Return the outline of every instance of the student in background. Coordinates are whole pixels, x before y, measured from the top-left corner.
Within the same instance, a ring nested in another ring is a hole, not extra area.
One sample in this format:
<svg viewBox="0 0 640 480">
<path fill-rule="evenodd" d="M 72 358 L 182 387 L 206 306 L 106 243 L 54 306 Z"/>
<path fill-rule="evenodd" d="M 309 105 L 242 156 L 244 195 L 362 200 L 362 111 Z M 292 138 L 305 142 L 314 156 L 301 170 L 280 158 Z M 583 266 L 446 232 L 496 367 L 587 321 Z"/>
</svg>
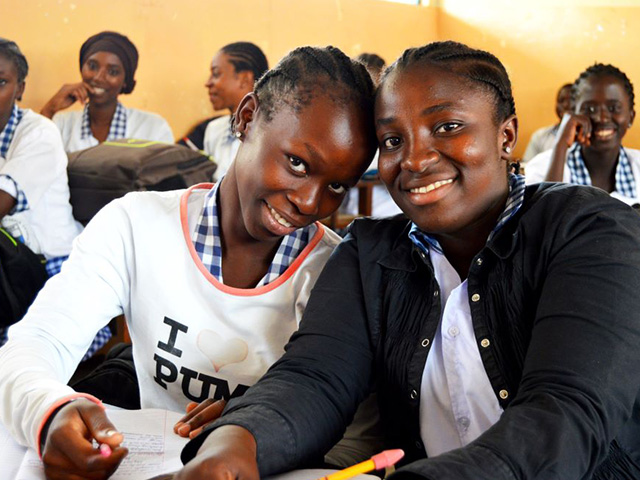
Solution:
<svg viewBox="0 0 640 480">
<path fill-rule="evenodd" d="M 22 99 L 25 88 L 25 79 L 28 73 L 28 62 L 15 42 L 0 38 L 0 223 L 13 237 L 23 242 L 34 252 L 44 255 L 46 262 L 46 270 L 49 277 L 57 274 L 70 252 L 72 241 L 80 232 L 82 228 L 73 218 L 70 204 L 66 169 L 67 157 L 63 148 L 59 132 L 50 120 L 28 109 L 21 109 L 16 102 Z M 0 328 L 0 346 L 6 341 L 6 333 Z"/>
<path fill-rule="evenodd" d="M 349 187 L 354 185 L 372 158 L 376 145 L 373 123 L 374 87 L 365 69 L 334 47 L 295 49 L 257 83 L 254 92 L 245 96 L 234 114 L 234 129 L 242 145 L 226 176 L 215 185 L 200 185 L 185 191 L 131 193 L 102 209 L 78 238 L 64 270 L 47 284 L 22 322 L 16 325 L 8 343 L 0 351 L 0 418 L 17 441 L 41 452 L 48 478 L 107 478 L 126 455 L 122 435 L 114 430 L 97 399 L 72 390 L 66 384 L 93 335 L 112 318 L 124 312 L 131 335 L 142 408 L 155 407 L 183 412 L 188 402 L 242 395 L 282 354 L 290 335 L 296 330 L 310 292 L 321 269 L 340 238 L 317 222 L 337 209 Z M 92 439 L 111 446 L 113 454 L 105 459 L 92 444 Z"/>
<path fill-rule="evenodd" d="M 216 180 L 222 177 L 227 171 L 236 155 L 241 141 L 233 134 L 230 120 L 244 96 L 253 90 L 255 82 L 268 70 L 268 62 L 262 50 L 254 44 L 249 42 L 235 42 L 225 46 L 213 57 L 210 67 L 210 76 L 205 85 L 209 93 L 209 98 L 215 111 L 228 109 L 231 113 L 214 119 L 208 123 L 204 135 L 203 150 L 214 159 L 218 166 L 214 176 Z"/>
<path fill-rule="evenodd" d="M 640 202 L 640 151 L 623 147 L 622 141 L 628 129 L 632 126 L 635 115 L 633 85 L 625 74 L 615 66 L 597 63 L 583 71 L 573 84 L 571 94 L 573 111 L 563 117 L 553 149 L 534 157 L 526 167 L 527 184 L 544 181 L 565 182 L 599 187 L 625 203 L 636 204 Z"/>
<path fill-rule="evenodd" d="M 371 77 L 373 81 L 376 86 L 379 84 L 381 76 L 386 66 L 386 63 L 384 59 L 378 55 L 374 53 L 362 53 L 355 58 L 355 60 L 364 64 Z"/>
<path fill-rule="evenodd" d="M 560 124 L 564 114 L 570 112 L 571 84 L 566 84 L 561 87 L 557 93 L 555 111 L 559 122 L 551 126 L 543 127 L 535 131 L 532 135 L 522 159 L 523 164 L 529 161 L 536 155 L 553 147 Z"/>
<path fill-rule="evenodd" d="M 119 101 L 119 95 L 131 93 L 136 85 L 135 74 L 138 63 L 138 52 L 134 44 L 125 36 L 115 32 L 105 31 L 86 39 L 80 50 L 80 70 L 82 82 L 64 85 L 43 107 L 41 113 L 45 116 L 52 119 L 61 132 L 66 152 L 72 152 L 89 148 L 105 141 L 126 138 L 133 138 L 173 143 L 174 139 L 171 129 L 165 119 L 157 114 L 125 107 Z M 85 107 L 79 111 L 61 112 L 77 102 Z"/>
<path fill-rule="evenodd" d="M 596 188 L 562 184 L 539 184 L 525 187 L 523 177 L 507 173 L 518 125 L 509 77 L 503 65 L 491 54 L 453 42 L 440 42 L 406 50 L 382 80 L 376 99 L 375 115 L 381 177 L 408 218 L 356 219 L 347 237 L 335 250 L 316 283 L 298 331 L 293 336 L 283 357 L 242 397 L 231 401 L 222 417 L 188 444 L 182 454 L 187 464 L 174 480 L 223 479 L 256 480 L 300 465 L 334 443 L 372 383 L 377 385 L 387 448 L 404 448 L 403 464 L 388 479 L 467 479 L 471 480 L 640 478 L 640 427 L 637 416 L 640 351 L 640 223 L 635 212 Z"/>
</svg>

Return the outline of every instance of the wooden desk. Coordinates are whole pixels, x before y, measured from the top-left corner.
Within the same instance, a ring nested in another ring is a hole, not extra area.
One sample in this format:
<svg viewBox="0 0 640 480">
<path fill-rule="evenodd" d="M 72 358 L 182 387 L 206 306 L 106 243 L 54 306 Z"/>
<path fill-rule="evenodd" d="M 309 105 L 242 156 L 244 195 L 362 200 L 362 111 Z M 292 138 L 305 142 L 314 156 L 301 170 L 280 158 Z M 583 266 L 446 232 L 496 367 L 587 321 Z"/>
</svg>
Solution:
<svg viewBox="0 0 640 480">
<path fill-rule="evenodd" d="M 322 221 L 322 222 L 333 230 L 344 229 L 355 218 L 359 216 L 370 216 L 372 213 L 373 189 L 376 185 L 382 185 L 382 183 L 377 175 L 374 177 L 369 177 L 361 179 L 356 185 L 355 188 L 358 193 L 358 215 L 341 214 L 337 211 L 327 218 Z"/>
</svg>

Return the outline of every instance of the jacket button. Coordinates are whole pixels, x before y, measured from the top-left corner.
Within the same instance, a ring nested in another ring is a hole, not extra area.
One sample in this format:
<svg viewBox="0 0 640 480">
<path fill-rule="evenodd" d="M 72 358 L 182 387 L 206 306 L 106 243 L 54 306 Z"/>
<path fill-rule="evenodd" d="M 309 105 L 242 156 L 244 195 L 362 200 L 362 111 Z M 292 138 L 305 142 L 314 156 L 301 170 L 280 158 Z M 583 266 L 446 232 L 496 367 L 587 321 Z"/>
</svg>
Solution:
<svg viewBox="0 0 640 480">
<path fill-rule="evenodd" d="M 508 391 L 503 389 L 504 390 L 500 390 L 499 394 L 500 398 L 504 400 L 508 398 L 509 394 Z"/>
<path fill-rule="evenodd" d="M 476 293 L 474 294 L 473 294 L 471 298 L 472 302 L 478 302 L 480 299 L 480 295 Z"/>
<path fill-rule="evenodd" d="M 422 441 L 416 441 L 415 444 L 416 448 L 420 450 L 422 450 L 423 446 L 421 442 Z"/>
<path fill-rule="evenodd" d="M 437 290 L 436 290 L 433 292 L 433 296 L 436 297 L 440 296 L 439 295 L 439 291 Z"/>
<path fill-rule="evenodd" d="M 418 393 L 414 388 L 410 393 L 410 398 L 413 400 L 417 398 L 418 394 Z"/>
<path fill-rule="evenodd" d="M 476 265 L 481 266 L 483 262 L 483 259 L 482 258 L 478 258 L 476 261 Z"/>
<path fill-rule="evenodd" d="M 429 345 L 430 341 L 428 338 L 424 338 L 426 339 L 423 339 L 421 343 L 422 347 L 427 347 Z"/>
<path fill-rule="evenodd" d="M 490 342 L 489 339 L 485 338 L 483 339 L 482 339 L 480 343 L 483 348 L 486 348 L 490 346 Z"/>
</svg>

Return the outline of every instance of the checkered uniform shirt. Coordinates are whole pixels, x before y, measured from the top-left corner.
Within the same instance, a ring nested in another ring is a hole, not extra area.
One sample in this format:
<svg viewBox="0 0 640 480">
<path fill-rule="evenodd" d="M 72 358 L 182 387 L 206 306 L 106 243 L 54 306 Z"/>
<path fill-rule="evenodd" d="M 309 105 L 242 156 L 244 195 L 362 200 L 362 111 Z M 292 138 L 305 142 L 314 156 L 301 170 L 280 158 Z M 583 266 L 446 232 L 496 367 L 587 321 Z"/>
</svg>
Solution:
<svg viewBox="0 0 640 480">
<path fill-rule="evenodd" d="M 505 224 L 521 207 L 523 203 L 525 190 L 525 177 L 522 175 L 509 174 L 509 192 L 505 208 L 499 218 L 487 241 L 490 241 L 494 236 Z M 416 224 L 412 223 L 409 234 L 410 240 L 428 256 L 430 247 L 435 249 L 438 253 L 443 253 L 442 249 L 437 240 L 433 237 L 420 230 Z"/>
<path fill-rule="evenodd" d="M 110 141 L 125 138 L 126 136 L 127 118 L 127 114 L 126 110 L 122 104 L 118 102 L 110 126 L 109 132 L 107 137 L 107 141 Z M 90 128 L 89 105 L 86 104 L 83 111 L 81 130 L 81 139 L 86 139 L 92 137 L 91 126 Z"/>
<path fill-rule="evenodd" d="M 626 197 L 632 198 L 636 198 L 636 185 L 629 159 L 622 145 L 619 151 L 618 162 L 615 174 L 615 191 Z M 580 144 L 574 143 L 568 152 L 567 159 L 567 164 L 570 174 L 570 183 L 582 185 L 593 185 L 590 176 L 582 156 Z"/>
<path fill-rule="evenodd" d="M 17 127 L 24 114 L 24 110 L 22 110 L 15 104 L 7 124 L 0 134 L 0 157 L 6 158 L 10 145 Z M 25 193 L 11 176 L 0 174 L 0 177 L 6 178 L 12 182 L 17 193 L 16 198 L 16 204 L 9 213 L 10 216 L 30 209 Z M 83 360 L 87 359 L 91 356 L 109 340 L 112 332 L 106 327 L 98 333 Z M 61 266 L 68 256 L 54 257 L 47 260 L 45 266 L 46 272 L 50 277 L 60 272 Z M 7 329 L 0 328 L 0 346 L 7 342 Z"/>
<path fill-rule="evenodd" d="M 217 210 L 217 194 L 222 178 L 206 195 L 203 209 L 198 222 L 192 236 L 195 249 L 204 265 L 217 280 L 223 283 L 222 272 L 222 254 L 219 221 Z M 258 282 L 257 287 L 264 286 L 278 278 L 291 264 L 306 246 L 316 227 L 313 224 L 297 230 L 283 237 L 266 275 Z"/>
</svg>

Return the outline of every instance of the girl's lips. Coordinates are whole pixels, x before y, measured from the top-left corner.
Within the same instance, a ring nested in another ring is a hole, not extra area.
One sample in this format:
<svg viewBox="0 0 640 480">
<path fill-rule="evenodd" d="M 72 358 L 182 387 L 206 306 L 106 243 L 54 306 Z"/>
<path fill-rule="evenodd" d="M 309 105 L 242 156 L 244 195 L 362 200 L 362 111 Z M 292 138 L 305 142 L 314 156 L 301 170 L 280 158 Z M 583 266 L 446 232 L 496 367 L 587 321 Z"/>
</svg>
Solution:
<svg viewBox="0 0 640 480">
<path fill-rule="evenodd" d="M 425 185 L 411 188 L 407 190 L 406 189 L 409 202 L 417 206 L 430 204 L 438 201 L 447 194 L 456 180 L 454 177 L 450 179 L 441 180 Z"/>
<path fill-rule="evenodd" d="M 613 128 L 601 128 L 593 131 L 592 136 L 601 141 L 605 141 L 610 139 L 610 138 L 614 137 L 616 130 Z"/>
<path fill-rule="evenodd" d="M 265 208 L 265 225 L 268 230 L 279 236 L 284 236 L 289 234 L 296 230 L 298 227 L 289 222 L 266 202 L 264 202 Z"/>
</svg>

